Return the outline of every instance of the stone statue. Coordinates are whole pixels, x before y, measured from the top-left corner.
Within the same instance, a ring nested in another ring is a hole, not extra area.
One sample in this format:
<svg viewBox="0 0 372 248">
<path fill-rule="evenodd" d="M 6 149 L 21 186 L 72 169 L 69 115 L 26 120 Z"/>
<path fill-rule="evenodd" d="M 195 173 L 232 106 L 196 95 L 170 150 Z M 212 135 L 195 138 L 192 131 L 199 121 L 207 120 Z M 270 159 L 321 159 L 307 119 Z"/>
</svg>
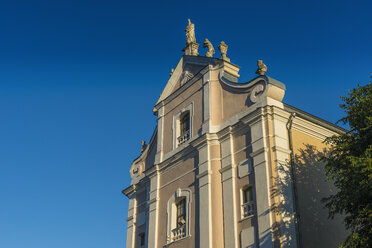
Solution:
<svg viewBox="0 0 372 248">
<path fill-rule="evenodd" d="M 143 140 L 141 142 L 142 147 L 140 152 L 143 153 L 147 146 L 146 142 Z"/>
<path fill-rule="evenodd" d="M 226 56 L 228 48 L 228 47 L 223 40 L 218 47 L 219 50 L 221 54 L 222 59 L 228 61 L 230 61 L 230 59 Z"/>
<path fill-rule="evenodd" d="M 186 33 L 186 44 L 188 45 L 194 43 L 196 43 L 195 32 L 195 28 L 193 22 L 192 24 L 189 18 L 188 20 L 188 26 L 187 26 L 185 31 Z"/>
<path fill-rule="evenodd" d="M 185 31 L 186 33 L 186 45 L 184 49 L 182 50 L 185 54 L 186 55 L 197 56 L 199 55 L 198 50 L 199 44 L 196 43 L 195 32 L 195 27 L 193 23 L 192 24 L 189 18 L 188 20 L 188 26 L 187 26 Z"/>
<path fill-rule="evenodd" d="M 258 68 L 256 72 L 255 73 L 259 75 L 265 75 L 265 74 L 267 71 L 267 67 L 263 62 L 262 60 L 258 60 L 257 63 Z"/>
<path fill-rule="evenodd" d="M 207 46 L 208 50 L 205 55 L 207 57 L 213 57 L 213 55 L 215 52 L 214 48 L 210 41 L 207 39 L 205 39 L 204 43 L 203 48 L 206 48 Z"/>
</svg>

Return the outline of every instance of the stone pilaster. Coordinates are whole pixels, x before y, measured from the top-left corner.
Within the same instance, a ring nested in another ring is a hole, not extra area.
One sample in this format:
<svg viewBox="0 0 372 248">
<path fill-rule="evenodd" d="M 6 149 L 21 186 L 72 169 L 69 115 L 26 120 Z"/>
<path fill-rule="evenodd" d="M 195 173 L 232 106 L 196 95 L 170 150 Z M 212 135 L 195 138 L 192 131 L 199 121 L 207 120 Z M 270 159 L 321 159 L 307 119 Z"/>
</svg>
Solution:
<svg viewBox="0 0 372 248">
<path fill-rule="evenodd" d="M 211 207 L 212 209 L 211 198 L 211 173 L 209 157 L 209 153 L 208 144 L 206 143 L 201 147 L 199 149 L 199 173 L 197 176 L 198 180 L 199 194 L 199 209 L 200 243 L 200 247 L 211 248 L 212 246 L 212 227 L 211 225 L 212 221 L 211 216 L 212 218 Z"/>
<path fill-rule="evenodd" d="M 287 247 L 297 247 L 295 219 L 294 216 L 294 200 L 292 188 L 290 165 L 290 152 L 286 125 L 289 117 L 289 114 L 285 111 L 281 109 L 270 106 L 268 118 L 272 126 L 272 140 L 271 149 L 273 153 L 274 162 L 276 170 L 276 182 L 278 202 L 278 206 L 281 219 L 280 225 L 281 245 Z"/>
<path fill-rule="evenodd" d="M 253 159 L 254 174 L 255 182 L 257 212 L 258 228 L 258 246 L 264 248 L 274 248 L 273 239 L 273 235 L 272 231 L 273 225 L 270 194 L 270 184 L 269 161 L 268 146 L 266 138 L 269 134 L 265 127 L 265 121 L 260 112 L 261 117 L 256 121 L 254 123 L 250 124 L 252 137 L 252 152 L 250 155 Z"/>
<path fill-rule="evenodd" d="M 149 199 L 148 202 L 148 214 L 149 218 L 148 227 L 148 248 L 157 248 L 158 246 L 158 226 L 159 204 L 159 191 L 160 175 L 158 171 L 159 170 L 156 170 L 149 175 L 150 181 Z"/>
<path fill-rule="evenodd" d="M 237 229 L 237 223 L 238 219 L 235 204 L 237 202 L 236 189 L 236 166 L 234 162 L 233 134 L 228 134 L 226 138 L 221 141 L 221 159 L 222 167 L 220 171 L 222 175 L 223 199 L 224 211 L 224 233 L 225 247 L 239 247 L 239 243 Z"/>
<path fill-rule="evenodd" d="M 164 131 L 164 106 L 163 106 L 158 110 L 157 129 L 157 152 L 155 156 L 155 164 L 160 164 L 158 163 L 162 162 L 164 153 L 163 150 Z"/>
<path fill-rule="evenodd" d="M 136 199 L 135 190 L 133 189 L 129 196 L 128 195 L 129 199 L 128 216 L 126 220 L 127 222 L 127 238 L 126 247 L 129 248 L 135 248 L 135 244 L 136 240 L 135 239 L 136 235 L 136 231 L 137 203 Z"/>
<path fill-rule="evenodd" d="M 210 122 L 210 89 L 211 71 L 211 67 L 209 64 L 209 66 L 202 70 L 201 72 L 203 75 L 203 118 L 202 129 L 202 133 L 207 133 L 209 132 Z"/>
</svg>

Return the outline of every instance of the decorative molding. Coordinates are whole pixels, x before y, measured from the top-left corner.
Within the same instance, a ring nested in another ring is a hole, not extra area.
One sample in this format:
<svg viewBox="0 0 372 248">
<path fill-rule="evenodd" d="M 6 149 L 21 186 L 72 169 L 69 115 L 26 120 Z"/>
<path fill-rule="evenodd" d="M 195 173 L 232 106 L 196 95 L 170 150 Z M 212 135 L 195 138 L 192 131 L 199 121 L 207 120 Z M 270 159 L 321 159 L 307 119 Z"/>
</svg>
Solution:
<svg viewBox="0 0 372 248">
<path fill-rule="evenodd" d="M 190 236 L 191 216 L 191 211 L 192 193 L 190 189 L 186 188 L 187 189 L 182 189 L 178 188 L 168 201 L 167 206 L 167 244 L 173 243 L 175 241 L 172 232 L 172 230 L 176 228 L 176 219 L 177 212 L 176 214 L 176 208 L 175 204 L 180 198 L 184 198 L 185 200 L 186 213 L 185 228 L 185 232 L 184 237 L 186 237 Z"/>
<path fill-rule="evenodd" d="M 273 146 L 272 148 L 273 152 L 278 152 L 276 151 L 284 153 L 288 155 L 292 152 L 288 149 L 282 148 L 283 147 Z"/>
<path fill-rule="evenodd" d="M 199 179 L 205 176 L 213 174 L 212 173 L 212 171 L 207 170 L 203 172 L 198 174 L 197 176 L 196 174 L 196 178 Z"/>
<path fill-rule="evenodd" d="M 268 152 L 270 150 L 266 147 L 263 147 L 254 152 L 250 153 L 250 156 L 253 158 L 260 154 Z"/>
</svg>

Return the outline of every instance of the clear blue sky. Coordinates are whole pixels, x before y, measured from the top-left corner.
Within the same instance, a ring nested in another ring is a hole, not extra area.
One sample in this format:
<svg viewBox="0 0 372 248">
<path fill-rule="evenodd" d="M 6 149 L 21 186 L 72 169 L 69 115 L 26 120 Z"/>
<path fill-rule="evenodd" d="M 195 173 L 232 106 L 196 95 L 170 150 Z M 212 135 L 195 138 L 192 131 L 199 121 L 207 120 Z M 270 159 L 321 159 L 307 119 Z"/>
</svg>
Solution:
<svg viewBox="0 0 372 248">
<path fill-rule="evenodd" d="M 285 102 L 334 123 L 344 114 L 339 108 L 339 96 L 347 94 L 347 89 L 369 82 L 372 69 L 372 1 L 363 1 L 199 1 L 76 1 L 20 1 L 0 1 L 0 248 L 108 248 L 125 247 L 127 206 L 129 201 L 120 193 L 130 183 L 128 170 L 133 159 L 139 155 L 141 139 L 149 140 L 156 124 L 151 110 L 169 77 L 170 69 L 175 67 L 181 56 L 185 41 L 184 31 L 189 17 L 195 23 L 197 41 L 201 44 L 206 37 L 216 46 L 223 40 L 229 45 L 228 55 L 233 63 L 241 66 L 241 82 L 255 78 L 256 60 L 263 59 L 268 68 L 268 75 L 286 84 L 287 88 Z M 202 47 L 198 52 L 205 54 Z"/>
</svg>

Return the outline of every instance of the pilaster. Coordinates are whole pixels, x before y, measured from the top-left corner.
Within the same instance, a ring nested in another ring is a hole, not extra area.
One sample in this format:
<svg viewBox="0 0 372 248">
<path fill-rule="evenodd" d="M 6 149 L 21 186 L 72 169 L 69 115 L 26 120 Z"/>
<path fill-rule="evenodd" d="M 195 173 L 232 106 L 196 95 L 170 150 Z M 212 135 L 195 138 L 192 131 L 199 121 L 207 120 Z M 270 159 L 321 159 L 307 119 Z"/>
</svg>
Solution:
<svg viewBox="0 0 372 248">
<path fill-rule="evenodd" d="M 148 248 L 157 248 L 158 246 L 158 226 L 159 204 L 159 191 L 160 175 L 158 170 L 156 170 L 151 174 L 149 175 L 150 181 L 149 199 L 147 203 L 148 203 L 148 214 L 149 218 L 148 227 Z"/>
<path fill-rule="evenodd" d="M 212 215 L 211 211 L 212 207 L 211 200 L 211 171 L 209 157 L 209 148 L 207 143 L 204 143 L 202 147 L 199 148 L 199 173 L 197 176 L 198 180 L 199 194 L 199 213 L 200 219 L 199 217 L 200 235 L 199 233 L 200 239 L 200 247 L 211 248 L 212 246 Z"/>
<path fill-rule="evenodd" d="M 163 138 L 164 132 L 164 106 L 161 106 L 158 111 L 157 130 L 157 152 L 155 156 L 155 164 L 158 164 L 163 161 L 163 157 L 164 153 L 163 148 L 163 144 L 164 136 Z"/>
<path fill-rule="evenodd" d="M 210 124 L 210 90 L 211 70 L 211 65 L 210 65 L 203 70 L 201 72 L 203 75 L 203 116 L 202 129 L 202 133 L 207 133 L 211 130 L 209 130 Z"/>
<path fill-rule="evenodd" d="M 238 217 L 235 205 L 237 203 L 236 188 L 236 166 L 234 162 L 234 154 L 233 139 L 233 135 L 230 133 L 225 139 L 221 141 L 221 169 L 220 171 L 222 175 L 223 200 L 224 212 L 224 236 L 225 247 L 239 247 L 239 241 L 238 236 L 237 225 Z"/>
<path fill-rule="evenodd" d="M 252 152 L 250 155 L 253 159 L 254 172 L 256 197 L 258 229 L 258 246 L 261 248 L 270 248 L 274 247 L 272 230 L 273 226 L 272 214 L 271 205 L 272 207 L 271 200 L 270 184 L 269 161 L 268 146 L 266 138 L 268 134 L 265 125 L 265 121 L 263 115 L 258 120 L 250 124 L 251 130 L 252 148 Z"/>
<path fill-rule="evenodd" d="M 275 183 L 278 201 L 277 204 L 281 219 L 279 228 L 280 232 L 281 245 L 287 247 L 297 247 L 294 211 L 294 201 L 293 197 L 290 164 L 290 154 L 287 131 L 286 125 L 289 117 L 288 113 L 278 108 L 270 107 L 269 113 L 270 113 L 269 117 L 272 127 L 272 139 L 271 150 L 273 153 L 275 168 L 277 174 Z"/>
<path fill-rule="evenodd" d="M 137 214 L 136 216 L 137 204 L 136 197 L 135 193 L 134 193 L 130 195 L 128 211 L 128 216 L 126 220 L 127 222 L 127 238 L 126 247 L 129 248 L 135 248 L 136 225 L 136 220 Z"/>
</svg>

